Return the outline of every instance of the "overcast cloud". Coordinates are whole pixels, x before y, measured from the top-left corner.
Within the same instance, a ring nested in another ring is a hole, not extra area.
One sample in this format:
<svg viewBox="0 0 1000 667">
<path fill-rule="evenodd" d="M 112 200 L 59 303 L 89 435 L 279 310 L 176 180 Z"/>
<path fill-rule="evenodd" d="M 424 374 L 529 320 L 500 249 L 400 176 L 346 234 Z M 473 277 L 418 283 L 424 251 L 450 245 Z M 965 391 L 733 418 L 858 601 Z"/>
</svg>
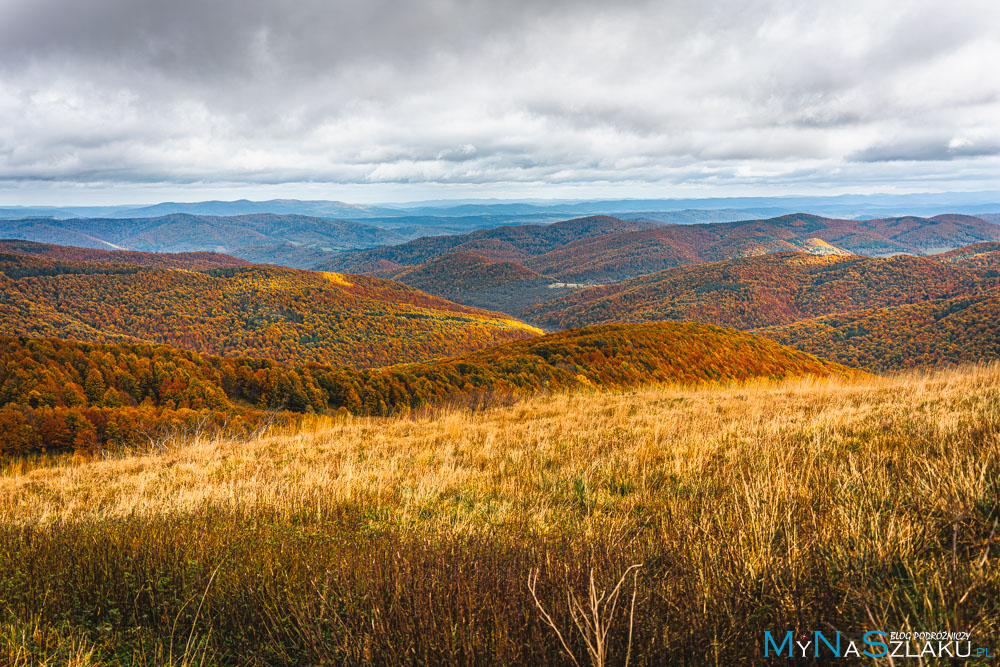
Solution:
<svg viewBox="0 0 1000 667">
<path fill-rule="evenodd" d="M 746 192 L 755 188 L 795 190 L 995 189 L 1000 179 L 1000 4 L 992 0 L 815 2 L 769 0 L 645 2 L 306 0 L 293 3 L 262 0 L 0 0 L 0 195 L 46 188 L 210 188 L 287 185 L 368 184 L 389 200 L 395 188 L 462 186 L 461 192 L 524 192 L 527 187 L 621 188 L 621 192 Z"/>
</svg>

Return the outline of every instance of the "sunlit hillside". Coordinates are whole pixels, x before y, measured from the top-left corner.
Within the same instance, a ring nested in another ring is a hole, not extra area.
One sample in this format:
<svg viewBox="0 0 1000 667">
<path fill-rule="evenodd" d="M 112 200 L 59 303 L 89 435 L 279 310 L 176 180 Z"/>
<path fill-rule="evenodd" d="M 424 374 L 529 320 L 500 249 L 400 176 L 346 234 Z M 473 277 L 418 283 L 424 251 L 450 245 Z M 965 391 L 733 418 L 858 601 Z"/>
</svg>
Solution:
<svg viewBox="0 0 1000 667">
<path fill-rule="evenodd" d="M 94 345 L 65 340 L 0 337 L 0 450 L 0 456 L 41 451 L 102 452 L 154 440 L 174 430 L 211 426 L 229 431 L 245 431 L 270 421 L 299 422 L 303 414 L 392 415 L 449 403 L 473 404 L 518 395 L 574 388 L 632 388 L 652 382 L 696 383 L 803 375 L 852 375 L 855 371 L 760 337 L 708 325 L 659 323 L 600 326 L 551 334 L 454 357 L 375 369 L 356 369 L 313 363 L 293 367 L 267 359 L 210 357 L 164 345 L 136 344 Z"/>
<path fill-rule="evenodd" d="M 959 264 L 973 268 L 999 270 L 1000 266 L 1000 242 L 990 242 L 970 245 L 934 256 L 934 258 L 944 262 Z"/>
<path fill-rule="evenodd" d="M 524 317 L 548 327 L 582 326 L 612 321 L 699 321 L 737 328 L 752 328 L 782 324 L 833 313 L 919 302 L 933 299 L 973 295 L 1000 284 L 998 276 L 956 264 L 945 264 L 929 258 L 906 256 L 875 258 L 852 255 L 815 255 L 798 252 L 782 252 L 672 269 L 609 285 L 582 290 L 524 310 Z"/>
<path fill-rule="evenodd" d="M 927 368 L 1000 359 L 1000 292 L 995 290 L 985 295 L 946 299 L 882 308 L 866 309 L 809 319 L 782 326 L 770 327 L 754 332 L 784 344 L 852 366 L 877 371 L 889 371 L 910 368 Z"/>
<path fill-rule="evenodd" d="M 585 638 L 570 619 L 566 592 L 584 597 L 589 575 L 603 592 L 628 573 L 618 611 L 604 616 L 608 664 L 622 664 L 631 644 L 631 664 L 732 664 L 759 660 L 764 630 L 810 628 L 961 631 L 986 644 L 1000 633 L 1000 572 L 995 566 L 1000 507 L 1000 365 L 892 377 L 816 378 L 685 388 L 667 385 L 623 392 L 551 394 L 476 411 L 451 409 L 398 418 L 360 418 L 244 440 L 182 439 L 159 451 L 108 459 L 22 460 L 6 464 L 0 477 L 0 663 L 103 664 L 315 664 L 570 663 L 568 652 L 587 665 Z M 564 644 L 543 618 L 543 610 L 560 630 Z"/>
<path fill-rule="evenodd" d="M 526 261 L 528 267 L 544 275 L 571 282 L 613 282 L 678 266 L 720 261 L 775 252 L 803 250 L 817 251 L 817 240 L 832 247 L 822 249 L 825 253 L 842 251 L 869 256 L 884 256 L 901 253 L 920 255 L 946 250 L 976 242 L 1000 240 L 1000 226 L 968 216 L 905 217 L 864 220 L 838 220 L 804 213 L 762 220 L 746 220 L 728 223 L 662 226 L 657 228 L 582 239 Z"/>
<path fill-rule="evenodd" d="M 225 267 L 249 266 L 249 262 L 239 258 L 213 252 L 192 252 L 160 253 L 118 250 L 104 250 L 89 248 L 57 245 L 18 240 L 0 240 L 0 254 L 16 254 L 37 257 L 47 260 L 74 262 L 88 262 L 110 264 L 125 264 L 148 267 L 184 269 L 197 271 Z"/>
<path fill-rule="evenodd" d="M 504 315 L 462 306 L 397 283 L 375 278 L 257 266 L 220 268 L 202 272 L 54 261 L 19 255 L 1 255 L 0 260 L 0 325 L 4 334 L 68 338 L 95 343 L 142 342 L 163 343 L 207 354 L 264 357 L 297 364 L 309 361 L 356 366 L 375 366 L 447 356 L 536 335 L 540 331 Z"/>
</svg>

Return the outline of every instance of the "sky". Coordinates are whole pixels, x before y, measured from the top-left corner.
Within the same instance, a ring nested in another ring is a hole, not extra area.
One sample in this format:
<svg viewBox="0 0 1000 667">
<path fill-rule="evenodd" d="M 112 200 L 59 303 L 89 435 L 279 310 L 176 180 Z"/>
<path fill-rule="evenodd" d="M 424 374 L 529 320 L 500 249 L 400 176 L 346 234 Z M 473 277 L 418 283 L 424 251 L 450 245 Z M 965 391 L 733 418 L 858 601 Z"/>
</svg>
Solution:
<svg viewBox="0 0 1000 667">
<path fill-rule="evenodd" d="M 879 0 L 816 2 L 793 0 L 563 1 L 235 0 L 0 0 L 0 205 L 149 203 L 167 200 L 289 197 L 367 202 L 459 197 L 650 197 L 1000 190 L 1000 4 L 994 0 Z"/>
</svg>

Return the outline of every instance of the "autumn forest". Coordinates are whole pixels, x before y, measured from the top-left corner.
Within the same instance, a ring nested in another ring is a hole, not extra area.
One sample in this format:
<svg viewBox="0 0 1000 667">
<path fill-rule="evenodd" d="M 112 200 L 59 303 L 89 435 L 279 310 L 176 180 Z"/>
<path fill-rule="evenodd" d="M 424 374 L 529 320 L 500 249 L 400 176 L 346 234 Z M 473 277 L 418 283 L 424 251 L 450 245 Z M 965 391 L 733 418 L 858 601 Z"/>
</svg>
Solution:
<svg viewBox="0 0 1000 667">
<path fill-rule="evenodd" d="M 166 253 L 74 247 L 19 240 L 0 241 L 0 324 L 4 333 L 0 409 L 4 452 L 61 451 L 91 452 L 152 442 L 178 430 L 208 428 L 246 434 L 271 423 L 297 423 L 320 416 L 396 415 L 446 404 L 468 404 L 531 392 L 632 387 L 653 382 L 687 383 L 802 374 L 841 374 L 931 367 L 996 359 L 1000 353 L 997 319 L 1000 290 L 1000 255 L 995 224 L 962 215 L 853 222 L 800 215 L 762 221 L 668 226 L 598 217 L 429 238 L 383 248 L 345 251 L 334 267 L 373 268 L 372 275 L 256 265 L 229 255 L 203 251 Z M 601 284 L 564 282 L 607 273 L 558 270 L 563 255 L 576 267 L 591 266 L 587 253 L 598 252 L 599 266 L 634 266 L 617 258 L 643 257 L 645 272 L 656 255 L 648 244 L 653 238 L 671 243 L 670 268 Z M 927 247 L 982 240 L 934 255 Z"/>
<path fill-rule="evenodd" d="M 0 223 L 23 237 L 0 241 L 0 587 L 0 665 L 538 664 L 757 664 L 764 631 L 789 624 L 943 628 L 1000 637 L 1000 577 L 985 563 L 995 561 L 1000 431 L 1000 223 L 964 214 L 844 220 L 804 214 L 734 221 L 666 223 L 641 214 L 624 219 L 603 215 L 462 230 L 463 221 L 435 219 L 443 233 L 415 236 L 412 219 L 391 226 L 259 213 L 233 216 L 174 214 L 148 219 L 19 219 Z"/>
</svg>

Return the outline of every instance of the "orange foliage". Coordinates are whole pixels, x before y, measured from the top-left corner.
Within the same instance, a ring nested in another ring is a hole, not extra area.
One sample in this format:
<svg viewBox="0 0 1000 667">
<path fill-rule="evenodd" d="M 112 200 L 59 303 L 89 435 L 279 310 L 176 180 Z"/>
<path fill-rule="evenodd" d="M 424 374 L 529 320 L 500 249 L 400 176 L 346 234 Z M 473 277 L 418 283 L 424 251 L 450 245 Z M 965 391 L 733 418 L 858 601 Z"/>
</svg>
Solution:
<svg viewBox="0 0 1000 667">
<path fill-rule="evenodd" d="M 853 312 L 811 319 L 780 327 L 762 329 L 756 332 L 782 343 L 850 365 L 880 371 L 994 360 L 1000 358 L 1000 297 L 995 293 L 990 296 L 967 297 Z"/>
<path fill-rule="evenodd" d="M 106 250 L 56 245 L 18 240 L 0 240 L 0 254 L 19 254 L 60 261 L 112 264 L 126 264 L 138 266 L 195 270 L 203 270 L 231 266 L 249 266 L 250 263 L 242 259 L 219 253 L 207 252 L 159 253 L 119 250 Z"/>
<path fill-rule="evenodd" d="M 455 304 L 400 284 L 360 275 L 334 281 L 321 273 L 273 267 L 222 268 L 201 272 L 141 268 L 132 266 L 58 262 L 16 255 L 0 255 L 0 325 L 4 332 L 17 335 L 48 336 L 103 343 L 150 341 L 223 356 L 261 356 L 292 363 L 312 361 L 345 365 L 374 366 L 445 356 L 534 335 L 538 330 L 503 316 Z"/>
<path fill-rule="evenodd" d="M 1000 278 L 955 265 L 946 265 L 932 259 L 908 256 L 876 258 L 783 252 L 701 265 L 675 268 L 607 286 L 591 288 L 528 308 L 521 314 L 529 320 L 551 327 L 569 327 L 616 321 L 698 321 L 746 329 L 783 324 L 821 315 L 867 308 L 898 305 L 982 292 L 1000 283 Z"/>
<path fill-rule="evenodd" d="M 107 444 L 125 444 L 151 430 L 202 419 L 217 425 L 232 417 L 235 424 L 247 426 L 264 420 L 266 410 L 312 413 L 346 410 L 354 414 L 388 415 L 449 401 L 478 401 L 491 396 L 580 387 L 624 388 L 655 382 L 686 383 L 811 374 L 850 374 L 850 370 L 756 336 L 706 325 L 688 324 L 646 324 L 638 325 L 607 325 L 552 334 L 448 359 L 369 370 L 359 370 L 312 363 L 294 368 L 264 359 L 210 357 L 161 345 L 95 345 L 52 339 L 0 338 L 0 431 L 6 435 L 0 454 L 38 449 L 94 450 Z"/>
</svg>

